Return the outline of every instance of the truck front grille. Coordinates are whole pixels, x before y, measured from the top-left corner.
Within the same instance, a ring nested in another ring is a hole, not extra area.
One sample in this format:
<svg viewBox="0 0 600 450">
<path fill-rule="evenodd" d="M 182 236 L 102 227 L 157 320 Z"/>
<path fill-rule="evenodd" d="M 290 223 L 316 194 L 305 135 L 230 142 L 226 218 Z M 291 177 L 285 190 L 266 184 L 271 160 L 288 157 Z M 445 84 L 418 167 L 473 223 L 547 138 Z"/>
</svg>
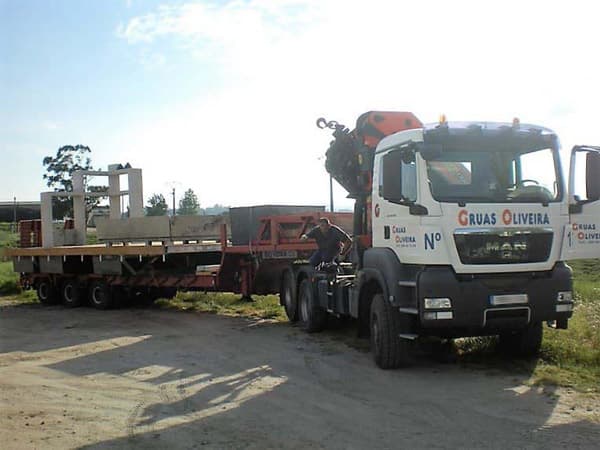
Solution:
<svg viewBox="0 0 600 450">
<path fill-rule="evenodd" d="M 552 229 L 545 228 L 541 229 L 526 229 L 505 228 L 501 229 L 479 229 L 473 230 L 469 229 L 455 230 L 454 238 L 459 257 L 463 264 L 505 264 L 545 262 L 549 258 L 552 246 L 553 236 Z"/>
</svg>

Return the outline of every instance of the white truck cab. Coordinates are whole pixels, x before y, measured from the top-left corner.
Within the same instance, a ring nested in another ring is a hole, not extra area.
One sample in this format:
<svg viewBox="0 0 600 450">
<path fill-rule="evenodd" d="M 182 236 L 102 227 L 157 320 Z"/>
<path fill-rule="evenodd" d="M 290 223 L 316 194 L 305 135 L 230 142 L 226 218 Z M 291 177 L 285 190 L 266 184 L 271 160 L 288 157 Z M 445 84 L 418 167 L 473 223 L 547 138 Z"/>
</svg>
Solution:
<svg viewBox="0 0 600 450">
<path fill-rule="evenodd" d="M 567 259 L 600 257 L 600 150 L 595 147 L 575 147 L 571 158 L 570 181 L 565 183 L 560 161 L 558 137 L 550 130 L 539 126 L 514 123 L 442 123 L 396 133 L 383 139 L 376 148 L 374 159 L 372 205 L 372 249 L 390 249 L 402 266 L 413 266 L 414 286 L 416 290 L 415 303 L 405 306 L 419 315 L 420 328 L 452 328 L 448 334 L 471 334 L 482 328 L 499 329 L 512 323 L 524 325 L 553 321 L 564 328 L 572 311 L 572 289 L 570 269 L 563 263 Z M 584 173 L 585 199 L 572 194 L 578 181 L 574 175 Z M 582 170 L 575 165 L 584 163 Z"/>
</svg>

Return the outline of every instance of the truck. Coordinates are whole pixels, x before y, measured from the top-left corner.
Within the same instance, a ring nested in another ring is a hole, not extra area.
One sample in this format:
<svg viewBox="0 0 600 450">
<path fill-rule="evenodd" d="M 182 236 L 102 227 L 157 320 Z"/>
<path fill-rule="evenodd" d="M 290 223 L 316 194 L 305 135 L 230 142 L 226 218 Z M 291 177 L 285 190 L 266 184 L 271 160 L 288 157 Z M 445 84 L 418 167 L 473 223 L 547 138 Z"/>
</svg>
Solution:
<svg viewBox="0 0 600 450">
<path fill-rule="evenodd" d="M 500 347 L 516 355 L 531 356 L 540 350 L 544 323 L 559 329 L 566 329 L 573 312 L 572 272 L 566 260 L 600 257 L 600 147 L 577 145 L 571 151 L 568 184 L 563 176 L 558 136 L 549 129 L 531 124 L 474 122 L 450 123 L 443 116 L 438 123 L 425 125 L 411 112 L 373 111 L 360 116 L 353 131 L 334 121 L 317 120 L 318 127 L 332 129 L 334 138 L 326 154 L 326 168 L 355 201 L 353 227 L 354 253 L 348 263 L 315 271 L 303 264 L 295 264 L 282 275 L 282 298 L 291 321 L 298 320 L 305 330 L 313 333 L 324 328 L 328 314 L 357 318 L 362 334 L 370 337 L 375 363 L 382 368 L 394 368 L 411 363 L 418 337 L 431 336 L 447 339 L 498 334 Z"/>
<path fill-rule="evenodd" d="M 75 172 L 72 192 L 42 194 L 42 223 L 21 225 L 21 247 L 7 250 L 25 288 L 35 288 L 41 303 L 73 307 L 88 303 L 99 309 L 110 308 L 130 298 L 142 296 L 151 299 L 173 295 L 178 290 L 209 290 L 235 292 L 250 300 L 252 295 L 278 293 L 288 318 L 310 334 L 324 329 L 332 316 L 356 319 L 360 335 L 370 338 L 374 362 L 384 370 L 409 365 L 420 337 L 450 338 L 498 335 L 502 347 L 516 355 L 531 356 L 540 349 L 544 323 L 559 329 L 567 328 L 573 309 L 573 283 L 567 260 L 600 257 L 600 147 L 577 145 L 571 150 L 568 183 L 563 171 L 557 134 L 544 127 L 520 123 L 448 122 L 443 116 L 438 123 L 424 124 L 411 112 L 370 111 L 360 116 L 353 131 L 335 121 L 317 120 L 318 127 L 331 130 L 334 138 L 326 152 L 326 169 L 355 202 L 353 213 L 333 213 L 317 207 L 268 205 L 230 209 L 229 218 L 191 217 L 143 217 L 141 170 L 112 165 L 107 172 Z M 300 238 L 324 216 L 352 234 L 353 248 L 345 261 L 311 267 L 307 260 L 317 246 Z M 99 244 L 85 245 L 85 196 L 103 195 L 85 191 L 85 175 L 109 177 L 110 215 L 97 223 Z M 74 219 L 66 229 L 56 229 L 51 210 L 51 197 L 63 195 L 74 199 Z M 120 205 L 123 194 L 129 196 L 129 217 L 123 220 Z M 120 189 L 119 176 L 129 176 L 128 191 Z"/>
</svg>

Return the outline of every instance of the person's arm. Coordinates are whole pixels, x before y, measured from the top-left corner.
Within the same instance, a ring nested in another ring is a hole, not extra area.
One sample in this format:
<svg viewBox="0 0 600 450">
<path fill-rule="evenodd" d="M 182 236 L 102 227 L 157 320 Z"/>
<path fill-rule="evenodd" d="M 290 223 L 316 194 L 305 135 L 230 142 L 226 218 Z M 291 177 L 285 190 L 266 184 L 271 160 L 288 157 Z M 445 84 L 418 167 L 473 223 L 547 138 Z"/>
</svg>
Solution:
<svg viewBox="0 0 600 450">
<path fill-rule="evenodd" d="M 342 240 L 343 247 L 341 251 L 340 256 L 341 258 L 345 258 L 352 248 L 353 243 L 351 238 L 347 235 L 346 235 L 345 239 Z"/>
<path fill-rule="evenodd" d="M 315 236 L 316 230 L 318 230 L 318 227 L 315 227 L 312 229 L 307 233 L 302 235 L 300 239 L 304 241 L 310 238 L 314 238 Z"/>
<path fill-rule="evenodd" d="M 341 242 L 343 247 L 342 248 L 340 253 L 340 257 L 343 258 L 350 252 L 353 243 L 351 238 L 345 231 L 338 227 L 336 227 Z"/>
</svg>

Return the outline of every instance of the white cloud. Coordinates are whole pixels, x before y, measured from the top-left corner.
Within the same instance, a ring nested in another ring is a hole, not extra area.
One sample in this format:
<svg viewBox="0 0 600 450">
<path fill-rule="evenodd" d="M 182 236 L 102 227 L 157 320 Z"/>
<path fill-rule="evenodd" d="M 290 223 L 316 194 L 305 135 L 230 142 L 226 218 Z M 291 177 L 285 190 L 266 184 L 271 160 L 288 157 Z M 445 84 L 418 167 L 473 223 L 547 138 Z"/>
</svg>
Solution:
<svg viewBox="0 0 600 450">
<path fill-rule="evenodd" d="M 235 204 L 283 201 L 327 202 L 327 176 L 319 159 L 331 138 L 313 125 L 321 114 L 352 126 L 359 113 L 372 109 L 413 110 L 423 121 L 434 121 L 442 111 L 452 120 L 509 120 L 518 115 L 522 122 L 541 123 L 557 130 L 567 145 L 580 140 L 600 142 L 600 133 L 594 119 L 600 95 L 594 77 L 600 67 L 596 58 L 595 13 L 586 2 L 519 2 L 511 1 L 478 3 L 462 1 L 391 2 L 376 0 L 370 2 L 254 0 L 246 2 L 236 0 L 224 3 L 188 3 L 176 6 L 163 6 L 122 24 L 116 33 L 142 54 L 158 55 L 179 51 L 220 69 L 222 89 L 208 96 L 187 99 L 149 123 L 140 123 L 125 138 L 138 152 L 139 159 L 152 180 L 170 180 L 175 169 L 183 183 L 196 189 L 204 203 L 217 201 Z M 158 189 L 146 175 L 146 193 Z"/>
<path fill-rule="evenodd" d="M 53 131 L 57 130 L 61 128 L 59 124 L 55 122 L 51 121 L 43 121 L 41 124 L 42 128 L 49 131 Z"/>
</svg>

